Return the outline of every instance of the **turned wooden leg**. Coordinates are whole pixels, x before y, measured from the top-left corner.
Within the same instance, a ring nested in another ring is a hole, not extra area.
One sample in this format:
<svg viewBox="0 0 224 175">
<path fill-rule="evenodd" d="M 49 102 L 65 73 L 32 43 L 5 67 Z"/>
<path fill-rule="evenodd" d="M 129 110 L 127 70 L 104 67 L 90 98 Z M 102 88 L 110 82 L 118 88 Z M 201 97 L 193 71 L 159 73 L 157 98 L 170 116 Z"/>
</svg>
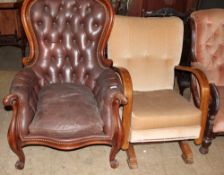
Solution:
<svg viewBox="0 0 224 175">
<path fill-rule="evenodd" d="M 209 151 L 209 147 L 211 144 L 212 143 L 212 139 L 208 138 L 204 138 L 203 142 L 200 148 L 199 149 L 200 153 L 203 154 L 207 154 Z"/>
<path fill-rule="evenodd" d="M 134 169 L 138 168 L 136 155 L 135 152 L 133 145 L 130 143 L 129 142 L 129 147 L 126 151 L 128 159 L 127 157 L 127 161 L 130 169 Z"/>
<path fill-rule="evenodd" d="M 200 153 L 203 154 L 207 154 L 209 151 L 209 146 L 211 145 L 213 137 L 214 137 L 213 134 L 214 136 L 213 132 L 214 120 L 214 116 L 209 116 L 208 119 L 206 126 L 205 134 L 201 147 L 199 149 Z"/>
<path fill-rule="evenodd" d="M 219 94 L 217 89 L 215 85 L 214 84 L 210 84 L 211 98 L 212 96 L 209 106 L 208 117 L 206 125 L 204 139 L 202 144 L 199 150 L 201 154 L 207 154 L 209 150 L 209 146 L 210 146 L 214 137 L 213 128 L 214 124 L 215 116 L 217 113 L 219 109 L 220 103 Z"/>
<path fill-rule="evenodd" d="M 193 155 L 190 147 L 188 143 L 186 142 L 188 141 L 180 141 L 179 144 L 182 151 L 182 157 L 185 162 L 185 163 L 189 164 L 193 163 Z"/>
</svg>

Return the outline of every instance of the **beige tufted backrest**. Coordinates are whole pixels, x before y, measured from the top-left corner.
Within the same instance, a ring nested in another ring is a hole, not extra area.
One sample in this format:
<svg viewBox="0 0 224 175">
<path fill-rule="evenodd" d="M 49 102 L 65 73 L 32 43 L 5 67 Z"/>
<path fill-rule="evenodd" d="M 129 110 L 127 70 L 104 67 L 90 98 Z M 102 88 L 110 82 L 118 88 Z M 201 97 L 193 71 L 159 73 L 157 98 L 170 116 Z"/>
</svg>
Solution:
<svg viewBox="0 0 224 175">
<path fill-rule="evenodd" d="M 224 9 L 209 9 L 197 11 L 191 14 L 193 33 L 193 40 L 192 44 L 193 52 L 195 58 L 197 62 L 201 64 L 201 66 L 205 69 L 210 82 L 212 82 L 219 86 L 224 86 L 224 75 L 223 77 L 224 69 Z"/>
<path fill-rule="evenodd" d="M 176 17 L 150 18 L 132 17 L 128 17 L 116 16 L 112 30 L 109 40 L 108 47 L 108 57 L 113 60 L 115 66 L 121 66 L 127 68 L 131 75 L 133 83 L 134 90 L 139 91 L 145 91 L 165 89 L 172 89 L 174 82 L 174 66 L 179 64 L 180 59 L 182 50 L 183 36 L 183 24 L 181 20 Z"/>
</svg>

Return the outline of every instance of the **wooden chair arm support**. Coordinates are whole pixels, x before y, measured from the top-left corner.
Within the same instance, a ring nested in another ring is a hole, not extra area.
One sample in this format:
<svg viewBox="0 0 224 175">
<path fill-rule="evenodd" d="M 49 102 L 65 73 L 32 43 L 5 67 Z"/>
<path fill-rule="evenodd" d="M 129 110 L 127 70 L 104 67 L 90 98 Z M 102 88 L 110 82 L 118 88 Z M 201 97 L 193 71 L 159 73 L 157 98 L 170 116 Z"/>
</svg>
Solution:
<svg viewBox="0 0 224 175">
<path fill-rule="evenodd" d="M 193 74 L 197 80 L 199 84 L 200 90 L 200 105 L 199 107 L 202 113 L 201 128 L 200 134 L 198 139 L 195 140 L 195 144 L 201 144 L 203 140 L 204 132 L 206 125 L 207 118 L 208 114 L 208 109 L 210 94 L 210 89 L 208 80 L 204 73 L 199 69 L 191 67 L 180 66 L 176 66 L 175 69 L 181 71 L 185 71 L 189 72 Z"/>
<path fill-rule="evenodd" d="M 209 105 L 209 111 L 210 115 L 209 116 L 213 115 L 214 116 L 216 115 L 220 107 L 220 96 L 217 88 L 215 84 L 214 83 L 210 83 L 210 89 L 211 97 L 211 101 Z"/>
<path fill-rule="evenodd" d="M 133 99 L 132 95 L 133 89 L 131 77 L 127 69 L 119 67 L 120 68 L 114 67 L 114 69 L 119 75 L 121 79 L 122 83 L 124 87 L 124 94 L 127 98 L 128 102 L 126 105 L 124 105 L 122 116 L 122 125 L 124 133 L 124 137 L 122 147 L 124 150 L 128 149 L 129 145 L 129 139 L 131 123 L 131 119 L 132 107 Z"/>
</svg>

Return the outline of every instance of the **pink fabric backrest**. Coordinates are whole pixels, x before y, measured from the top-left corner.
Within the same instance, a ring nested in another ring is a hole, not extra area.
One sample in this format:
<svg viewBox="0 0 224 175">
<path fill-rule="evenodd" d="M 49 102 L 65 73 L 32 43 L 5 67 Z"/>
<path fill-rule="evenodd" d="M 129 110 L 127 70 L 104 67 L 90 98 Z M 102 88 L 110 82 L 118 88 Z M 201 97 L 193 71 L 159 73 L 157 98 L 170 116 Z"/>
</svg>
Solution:
<svg viewBox="0 0 224 175">
<path fill-rule="evenodd" d="M 194 11 L 191 15 L 193 29 L 192 34 L 193 38 L 192 47 L 195 60 L 200 67 L 205 70 L 206 74 L 208 75 L 209 81 L 214 83 L 218 86 L 223 86 L 224 84 L 224 28 L 224 9 L 210 9 L 206 10 Z"/>
</svg>

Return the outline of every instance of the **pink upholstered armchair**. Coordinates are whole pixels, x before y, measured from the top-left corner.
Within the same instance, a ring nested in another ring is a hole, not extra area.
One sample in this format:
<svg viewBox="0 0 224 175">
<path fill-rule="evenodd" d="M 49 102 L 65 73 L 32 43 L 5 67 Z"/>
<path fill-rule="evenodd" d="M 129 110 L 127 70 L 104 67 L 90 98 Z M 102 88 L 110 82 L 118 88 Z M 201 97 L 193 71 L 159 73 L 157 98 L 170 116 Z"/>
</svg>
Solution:
<svg viewBox="0 0 224 175">
<path fill-rule="evenodd" d="M 209 115 L 207 123 L 204 140 L 201 149 L 200 147 L 200 152 L 204 154 L 208 152 L 208 148 L 211 144 L 213 138 L 219 133 L 224 132 L 224 106 L 223 102 L 224 98 L 224 9 L 211 9 L 205 10 L 196 11 L 191 15 L 192 27 L 192 51 L 193 59 L 192 65 L 200 69 L 207 75 L 211 88 L 211 98 L 209 111 Z"/>
</svg>

